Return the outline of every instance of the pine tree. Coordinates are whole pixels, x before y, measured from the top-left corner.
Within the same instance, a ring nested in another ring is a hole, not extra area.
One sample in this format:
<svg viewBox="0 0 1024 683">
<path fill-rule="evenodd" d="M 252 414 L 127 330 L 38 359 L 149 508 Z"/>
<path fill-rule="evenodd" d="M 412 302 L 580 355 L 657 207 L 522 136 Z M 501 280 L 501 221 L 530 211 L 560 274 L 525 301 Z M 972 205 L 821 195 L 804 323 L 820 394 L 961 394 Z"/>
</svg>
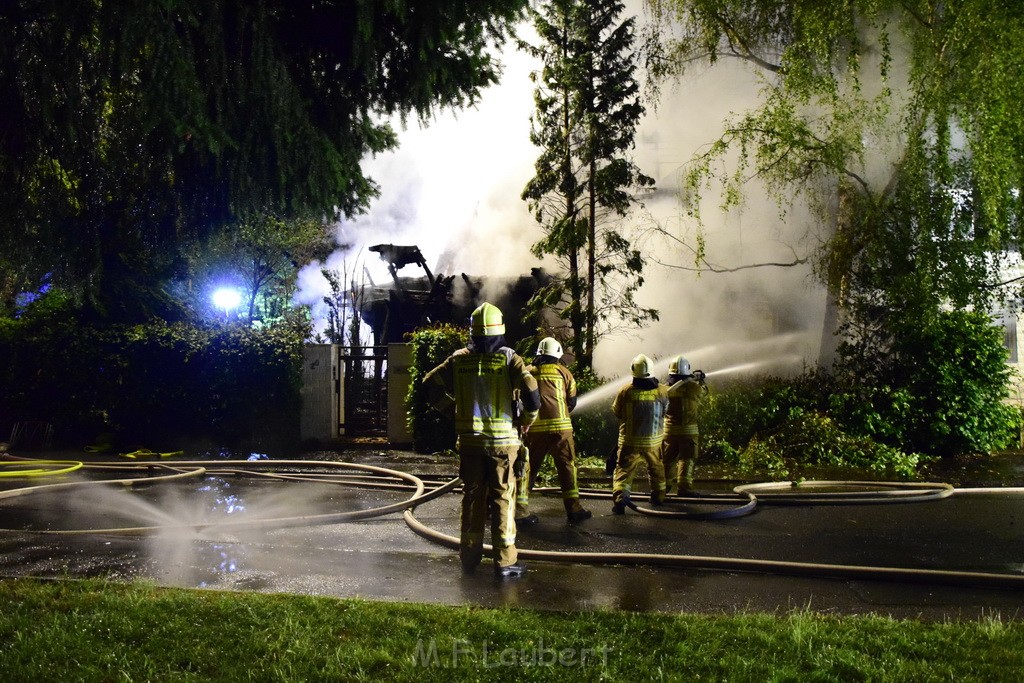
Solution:
<svg viewBox="0 0 1024 683">
<path fill-rule="evenodd" d="M 657 318 L 657 311 L 640 307 L 633 296 L 642 283 L 643 257 L 615 227 L 637 201 L 633 191 L 653 185 L 653 180 L 642 173 L 630 157 L 638 121 L 644 112 L 634 74 L 634 18 L 617 22 L 624 5 L 617 0 L 553 0 L 530 12 L 542 43 L 538 46 L 522 43 L 523 48 L 542 61 L 542 70 L 534 75 L 536 113 L 532 120 L 531 141 L 542 150 L 535 164 L 536 173 L 522 192 L 546 234 L 533 248 L 536 256 L 554 255 L 565 271 L 535 297 L 535 305 L 555 305 L 569 324 L 568 342 L 580 367 L 590 368 L 597 339 L 623 324 L 640 325 Z"/>
</svg>

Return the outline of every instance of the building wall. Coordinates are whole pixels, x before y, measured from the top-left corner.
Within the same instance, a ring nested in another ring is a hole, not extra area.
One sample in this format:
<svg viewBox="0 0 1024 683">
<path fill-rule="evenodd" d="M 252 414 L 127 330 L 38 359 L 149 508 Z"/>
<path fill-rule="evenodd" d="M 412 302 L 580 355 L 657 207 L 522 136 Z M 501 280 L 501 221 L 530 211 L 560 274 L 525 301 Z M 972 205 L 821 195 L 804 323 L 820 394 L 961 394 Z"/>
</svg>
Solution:
<svg viewBox="0 0 1024 683">
<path fill-rule="evenodd" d="M 1004 331 L 1004 338 L 1008 353 L 1007 363 L 1013 371 L 1008 402 L 1018 406 L 1024 406 L 1024 357 L 1020 351 L 1024 351 L 1021 346 L 1021 322 L 1019 313 L 1009 312 L 1000 316 Z"/>
</svg>

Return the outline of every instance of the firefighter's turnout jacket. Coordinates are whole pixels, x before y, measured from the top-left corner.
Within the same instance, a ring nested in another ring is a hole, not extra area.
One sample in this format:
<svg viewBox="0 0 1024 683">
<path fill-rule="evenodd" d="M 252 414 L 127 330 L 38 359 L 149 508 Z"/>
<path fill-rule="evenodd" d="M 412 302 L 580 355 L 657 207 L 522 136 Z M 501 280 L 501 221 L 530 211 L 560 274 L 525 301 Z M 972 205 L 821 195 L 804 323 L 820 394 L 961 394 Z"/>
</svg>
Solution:
<svg viewBox="0 0 1024 683">
<path fill-rule="evenodd" d="M 630 493 L 633 479 L 641 462 L 647 462 L 652 497 L 659 502 L 665 495 L 665 477 L 661 457 L 664 429 L 664 419 L 668 403 L 667 389 L 655 378 L 648 379 L 634 378 L 632 382 L 622 387 L 613 402 L 612 411 L 619 420 L 618 455 L 615 471 L 613 475 L 613 502 L 618 503 Z"/>
<path fill-rule="evenodd" d="M 521 357 L 505 345 L 495 347 L 496 338 L 474 338 L 474 348 L 459 349 L 424 377 L 429 399 L 438 410 L 447 410 L 454 402 L 458 452 L 460 456 L 460 475 L 464 484 L 460 554 L 465 568 L 470 569 L 480 560 L 488 506 L 491 507 L 491 540 L 498 566 L 507 566 L 516 563 L 514 508 L 515 482 L 512 469 L 520 443 L 514 412 L 513 393 L 517 390 L 525 408 L 519 419 L 522 426 L 529 426 L 536 418 L 539 405 L 537 383 Z"/>
<path fill-rule="evenodd" d="M 671 491 L 678 486 L 681 493 L 692 488 L 695 463 L 699 455 L 698 411 L 700 402 L 707 390 L 706 386 L 691 375 L 681 377 L 668 388 L 669 403 L 665 421 L 665 439 L 663 453 L 667 490 Z"/>
<path fill-rule="evenodd" d="M 516 518 L 525 517 L 528 513 L 529 492 L 534 486 L 537 474 L 542 467 L 545 457 L 550 453 L 554 462 L 567 514 L 581 511 L 575 459 L 576 452 L 570 413 L 576 405 L 577 387 L 571 371 L 552 356 L 540 355 L 530 369 L 538 383 L 540 402 L 539 416 L 523 439 L 529 450 L 529 465 L 528 482 L 517 482 Z"/>
</svg>

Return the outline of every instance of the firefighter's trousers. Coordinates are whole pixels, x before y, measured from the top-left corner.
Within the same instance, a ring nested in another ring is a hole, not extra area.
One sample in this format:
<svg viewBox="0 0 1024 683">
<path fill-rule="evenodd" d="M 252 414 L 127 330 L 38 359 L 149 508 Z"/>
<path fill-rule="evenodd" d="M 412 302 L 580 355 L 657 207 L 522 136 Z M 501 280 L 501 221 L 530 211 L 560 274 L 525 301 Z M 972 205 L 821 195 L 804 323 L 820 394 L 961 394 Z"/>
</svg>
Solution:
<svg viewBox="0 0 1024 683">
<path fill-rule="evenodd" d="M 460 446 L 460 476 L 463 482 L 463 494 L 461 516 L 460 556 L 464 568 L 471 569 L 481 562 L 486 521 L 488 513 L 491 521 L 491 542 L 496 563 L 500 566 L 512 565 L 517 561 L 516 528 L 513 517 L 514 509 L 515 481 L 512 466 L 517 456 L 518 446 Z"/>
<path fill-rule="evenodd" d="M 620 447 L 615 470 L 613 476 L 613 502 L 618 503 L 630 495 L 634 478 L 642 463 L 646 463 L 650 482 L 651 496 L 656 502 L 664 499 L 666 489 L 664 469 L 661 458 L 662 443 L 654 446 L 642 447 L 624 445 Z"/>
<path fill-rule="evenodd" d="M 522 481 L 517 480 L 516 517 L 520 518 L 528 515 L 529 492 L 534 488 L 537 474 L 543 465 L 545 457 L 550 453 L 554 462 L 564 505 L 567 513 L 577 512 L 583 509 L 579 501 L 576 461 L 576 452 L 573 432 L 568 430 L 555 432 L 527 432 L 522 439 L 529 450 L 529 464 Z"/>
<path fill-rule="evenodd" d="M 663 461 L 666 479 L 666 489 L 669 493 L 676 489 L 680 493 L 693 489 L 695 464 L 699 455 L 699 435 L 674 435 L 670 434 L 665 436 L 663 451 Z"/>
</svg>

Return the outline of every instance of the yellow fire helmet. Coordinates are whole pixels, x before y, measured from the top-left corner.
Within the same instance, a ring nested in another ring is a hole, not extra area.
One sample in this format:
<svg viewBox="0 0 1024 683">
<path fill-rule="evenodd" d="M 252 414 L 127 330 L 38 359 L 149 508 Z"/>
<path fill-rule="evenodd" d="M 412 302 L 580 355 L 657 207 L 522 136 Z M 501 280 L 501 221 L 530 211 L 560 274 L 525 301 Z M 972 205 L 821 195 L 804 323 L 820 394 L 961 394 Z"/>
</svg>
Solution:
<svg viewBox="0 0 1024 683">
<path fill-rule="evenodd" d="M 505 334 L 505 328 L 501 311 L 496 306 L 485 302 L 478 307 L 472 312 L 470 320 L 471 336 L 496 336 Z"/>
<path fill-rule="evenodd" d="M 649 358 L 643 354 L 639 354 L 632 360 L 632 374 L 634 378 L 649 378 L 652 376 L 651 372 L 653 364 Z"/>
</svg>

